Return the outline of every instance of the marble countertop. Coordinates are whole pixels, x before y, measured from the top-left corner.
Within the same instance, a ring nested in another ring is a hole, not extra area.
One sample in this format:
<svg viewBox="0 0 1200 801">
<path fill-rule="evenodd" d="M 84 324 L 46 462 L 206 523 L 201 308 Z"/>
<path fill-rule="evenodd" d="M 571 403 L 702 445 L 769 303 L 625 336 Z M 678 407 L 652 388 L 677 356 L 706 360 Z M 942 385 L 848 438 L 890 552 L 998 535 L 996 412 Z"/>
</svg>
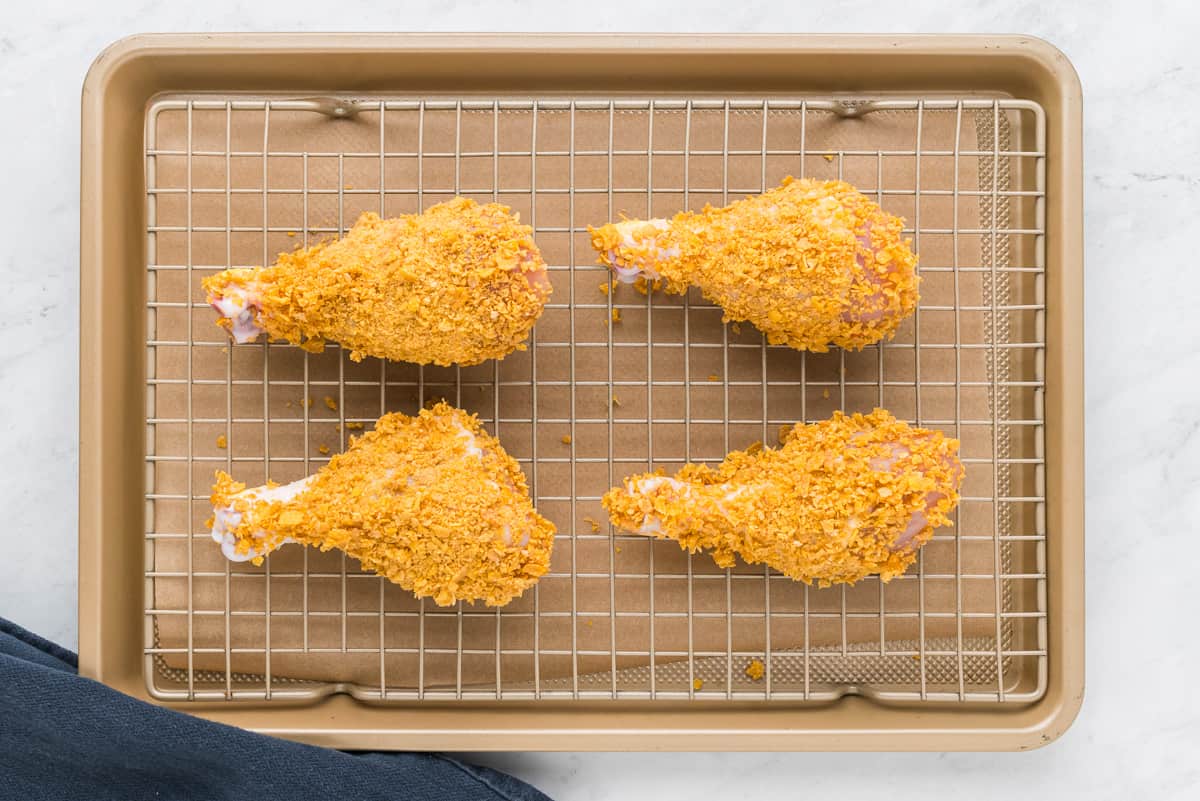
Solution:
<svg viewBox="0 0 1200 801">
<path fill-rule="evenodd" d="M 1200 10 L 1168 2 L 1018 3 L 859 0 L 818 6 L 758 0 L 647 3 L 611 0 L 602 9 L 583 3 L 452 0 L 447 3 L 289 0 L 214 0 L 188 5 L 121 0 L 92 5 L 48 0 L 9 17 L 0 33 L 0 177 L 0 218 L 9 222 L 0 268 L 7 290 L 2 297 L 0 435 L 14 461 L 0 491 L 10 517 L 0 536 L 0 614 L 73 648 L 77 633 L 75 604 L 78 375 L 78 206 L 79 88 L 90 61 L 111 40 L 139 31 L 314 30 L 474 30 L 826 32 L 1020 32 L 1048 38 L 1074 60 L 1085 90 L 1088 596 L 1088 694 L 1076 725 L 1057 743 L 1026 754 L 791 755 L 787 754 L 493 754 L 479 758 L 524 777 L 560 799 L 843 797 L 931 798 L 1179 799 L 1200 796 L 1200 684 L 1194 678 L 1200 643 L 1191 633 L 1200 609 L 1184 545 L 1200 538 L 1200 350 L 1187 332 L 1200 306 L 1200 282 L 1190 278 L 1200 215 L 1200 50 L 1192 34 L 1200 28 Z"/>
</svg>

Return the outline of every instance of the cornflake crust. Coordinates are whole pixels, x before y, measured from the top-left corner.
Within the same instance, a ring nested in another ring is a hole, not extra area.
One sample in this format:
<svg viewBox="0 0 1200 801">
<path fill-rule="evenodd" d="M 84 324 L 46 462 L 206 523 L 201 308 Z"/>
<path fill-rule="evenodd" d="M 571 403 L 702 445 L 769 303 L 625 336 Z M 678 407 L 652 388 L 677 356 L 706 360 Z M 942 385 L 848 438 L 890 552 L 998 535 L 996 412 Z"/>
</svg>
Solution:
<svg viewBox="0 0 1200 801">
<path fill-rule="evenodd" d="M 238 342 L 253 341 L 260 332 L 317 353 L 330 341 L 344 346 L 354 361 L 370 356 L 420 364 L 471 365 L 519 351 L 552 292 L 545 265 L 528 226 L 503 205 L 456 198 L 419 213 L 384 220 L 374 213 L 364 213 L 344 238 L 279 255 L 274 265 L 265 268 L 225 270 L 202 281 L 209 303 L 222 315 L 218 321 Z"/>
<path fill-rule="evenodd" d="M 326 550 L 337 548 L 360 561 L 362 567 L 444 607 L 463 600 L 501 607 L 533 585 L 548 569 L 556 528 L 534 510 L 523 473 L 497 440 L 482 429 L 477 417 L 442 403 L 411 417 L 396 412 L 380 418 L 372 431 L 351 439 L 348 451 L 336 455 L 290 497 L 276 491 L 271 501 L 255 497 L 267 488 L 250 489 L 219 471 L 212 492 L 214 538 L 225 537 L 232 557 L 261 563 L 264 554 L 290 540 Z"/>
<path fill-rule="evenodd" d="M 764 333 L 771 344 L 824 353 L 833 345 L 853 350 L 893 337 L 901 322 L 914 312 L 918 301 L 916 263 L 910 240 L 903 236 L 903 220 L 888 213 L 849 184 L 841 181 L 796 180 L 789 177 L 779 187 L 721 208 L 706 207 L 700 213 L 680 212 L 669 220 L 628 220 L 588 229 L 601 263 L 609 266 L 619 280 L 645 286 L 647 281 L 669 293 L 682 294 L 693 284 L 725 311 L 724 322 L 750 321 Z"/>
<path fill-rule="evenodd" d="M 798 424 L 787 433 L 780 448 L 755 447 L 730 453 L 718 468 L 689 463 L 672 478 L 656 472 L 630 477 L 602 498 L 614 526 L 638 534 L 677 541 L 688 552 L 708 551 L 718 566 L 733 567 L 736 555 L 749 563 L 763 563 L 796 580 L 825 586 L 835 583 L 852 583 L 876 573 L 886 582 L 905 571 L 937 527 L 951 525 L 949 515 L 958 502 L 963 469 L 957 455 L 959 443 L 937 431 L 912 427 L 879 408 L 869 415 L 836 413 L 830 420 L 810 425 Z"/>
</svg>

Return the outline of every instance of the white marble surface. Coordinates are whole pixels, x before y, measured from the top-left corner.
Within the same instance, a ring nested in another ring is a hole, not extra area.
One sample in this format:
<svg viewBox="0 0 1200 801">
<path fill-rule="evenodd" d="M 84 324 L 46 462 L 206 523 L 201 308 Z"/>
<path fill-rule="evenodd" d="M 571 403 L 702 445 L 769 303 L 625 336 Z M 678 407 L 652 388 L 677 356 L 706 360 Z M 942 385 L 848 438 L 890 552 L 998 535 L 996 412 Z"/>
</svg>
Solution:
<svg viewBox="0 0 1200 801">
<path fill-rule="evenodd" d="M 1200 228 L 1200 12 L 1182 2 L 1066 3 L 917 0 L 810 4 L 753 0 L 582 3 L 469 0 L 376 3 L 369 0 L 214 0 L 185 4 L 124 0 L 91 4 L 47 0 L 8 11 L 0 33 L 0 218 L 6 225 L 0 268 L 7 289 L 1 299 L 0 430 L 9 463 L 0 498 L 10 518 L 0 533 L 0 613 L 69 646 L 76 642 L 77 313 L 78 101 L 81 79 L 94 54 L 117 37 L 140 31 L 298 30 L 525 30 L 1019 32 L 1044 36 L 1068 53 L 1082 76 L 1086 96 L 1088 651 L 1088 695 L 1076 726 L 1051 747 L 1027 754 L 821 755 L 491 755 L 487 762 L 514 771 L 561 799 L 841 797 L 934 798 L 1182 799 L 1200 797 L 1200 696 L 1195 675 L 1200 649 L 1194 630 L 1200 609 L 1192 579 L 1200 519 L 1200 368 L 1195 332 L 1200 286 L 1194 276 Z"/>
</svg>

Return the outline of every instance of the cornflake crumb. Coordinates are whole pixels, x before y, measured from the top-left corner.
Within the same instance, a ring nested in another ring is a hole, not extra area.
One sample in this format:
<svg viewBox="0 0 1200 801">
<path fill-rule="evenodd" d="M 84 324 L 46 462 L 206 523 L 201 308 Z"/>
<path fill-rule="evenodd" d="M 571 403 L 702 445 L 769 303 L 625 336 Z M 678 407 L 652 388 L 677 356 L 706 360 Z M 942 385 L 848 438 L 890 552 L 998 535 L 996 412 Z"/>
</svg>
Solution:
<svg viewBox="0 0 1200 801">
<path fill-rule="evenodd" d="M 614 308 L 612 311 L 612 322 L 617 323 L 621 322 L 621 313 L 619 308 Z"/>
<path fill-rule="evenodd" d="M 592 533 L 598 533 L 600 530 L 600 525 L 597 521 L 590 517 L 583 517 L 583 522 L 588 523 L 591 529 Z"/>
<path fill-rule="evenodd" d="M 652 282 L 648 281 L 645 277 L 639 277 L 635 281 L 633 285 L 636 291 L 644 296 L 648 296 L 651 292 L 659 290 L 662 285 L 661 279 L 656 279 Z"/>
<path fill-rule="evenodd" d="M 221 349 L 221 353 L 226 354 L 229 352 L 228 346 L 222 346 Z"/>
<path fill-rule="evenodd" d="M 822 392 L 822 398 L 825 399 L 829 399 L 830 397 L 830 391 L 828 388 L 824 388 Z"/>
<path fill-rule="evenodd" d="M 794 427 L 786 424 L 780 427 L 778 434 L 778 441 L 781 446 L 786 443 L 788 436 Z"/>
<path fill-rule="evenodd" d="M 364 424 L 361 422 L 347 422 L 346 425 L 347 430 L 361 430 L 364 428 Z"/>
<path fill-rule="evenodd" d="M 323 455 L 328 455 L 330 452 L 330 448 L 324 444 L 320 444 L 318 447 L 318 451 Z"/>
<path fill-rule="evenodd" d="M 566 445 L 570 445 L 572 441 L 571 435 L 565 435 L 561 437 L 562 443 Z"/>
<path fill-rule="evenodd" d="M 217 436 L 216 441 L 216 446 L 221 449 L 227 448 L 227 437 L 223 434 Z"/>
<path fill-rule="evenodd" d="M 620 554 L 622 550 L 620 546 L 614 546 L 614 551 L 616 554 Z"/>
<path fill-rule="evenodd" d="M 611 399 L 612 405 L 616 407 L 620 407 L 621 403 L 619 399 L 616 395 L 613 395 Z"/>
<path fill-rule="evenodd" d="M 835 158 L 834 154 L 824 154 L 823 157 L 827 162 L 832 162 Z"/>
<path fill-rule="evenodd" d="M 293 408 L 294 406 L 293 402 L 291 401 L 286 401 L 285 403 L 285 407 L 288 408 Z"/>
<path fill-rule="evenodd" d="M 720 376 L 716 374 L 710 374 L 707 379 L 711 382 L 715 382 L 720 380 Z"/>
<path fill-rule="evenodd" d="M 745 668 L 745 675 L 754 681 L 761 680 L 765 674 L 765 666 L 761 659 L 755 658 L 749 662 Z"/>
<path fill-rule="evenodd" d="M 599 285 L 600 290 L 603 295 L 608 295 L 610 291 L 610 284 L 607 280 Z"/>
<path fill-rule="evenodd" d="M 741 327 L 739 322 L 735 321 L 731 323 L 731 328 L 732 332 L 736 335 L 740 335 L 741 331 Z"/>
<path fill-rule="evenodd" d="M 692 684 L 694 691 L 700 691 L 703 687 L 704 683 L 702 679 L 698 678 L 694 678 Z"/>
<path fill-rule="evenodd" d="M 287 234 L 288 237 L 295 237 L 295 235 L 296 235 L 294 231 L 288 231 Z"/>
<path fill-rule="evenodd" d="M 301 400 L 301 405 L 305 408 L 310 408 L 313 404 L 313 397 L 308 397 Z"/>
<path fill-rule="evenodd" d="M 324 396 L 324 403 L 329 409 L 336 412 L 338 408 L 338 404 L 336 400 L 330 396 Z"/>
</svg>

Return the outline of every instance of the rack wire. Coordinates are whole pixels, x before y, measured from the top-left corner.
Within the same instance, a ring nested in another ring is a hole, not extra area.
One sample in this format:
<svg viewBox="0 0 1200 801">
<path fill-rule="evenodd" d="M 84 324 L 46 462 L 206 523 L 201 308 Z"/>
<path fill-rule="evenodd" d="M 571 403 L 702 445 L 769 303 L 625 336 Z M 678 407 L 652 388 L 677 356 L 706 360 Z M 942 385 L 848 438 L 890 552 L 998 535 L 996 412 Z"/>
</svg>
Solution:
<svg viewBox="0 0 1200 801">
<path fill-rule="evenodd" d="M 147 114 L 147 407 L 145 671 L 149 690 L 159 698 L 217 700 L 316 698 L 338 691 L 375 701 L 597 699 L 822 701 L 850 693 L 917 703 L 1030 702 L 1045 686 L 1044 289 L 1045 144 L 1043 111 L 1028 100 L 941 97 L 858 101 L 828 98 L 465 99 L 237 97 L 195 95 L 160 98 Z M 367 573 L 343 555 L 285 547 L 259 567 L 225 562 L 207 532 L 209 481 L 218 467 L 251 484 L 306 476 L 385 411 L 414 411 L 438 396 L 476 413 L 524 468 L 538 506 L 559 528 L 552 570 L 535 589 L 503 609 L 434 607 Z M 757 439 L 772 445 L 779 427 L 876 406 L 962 439 L 967 478 L 954 528 L 938 532 L 912 571 L 885 585 L 873 577 L 850 588 L 811 589 L 756 565 L 722 570 L 673 546 L 611 531 L 598 499 L 627 473 L 714 460 Z M 231 346 L 202 299 L 200 277 L 222 269 L 270 263 L 273 253 L 343 233 L 360 212 L 411 213 L 456 195 L 509 204 L 533 226 L 556 290 L 525 351 L 478 367 L 445 369 L 347 358 L 336 346 L 312 355 L 282 344 Z M 761 192 L 786 175 L 845 179 L 906 220 L 921 260 L 921 308 L 894 340 L 857 353 L 805 354 L 770 345 L 750 326 L 722 325 L 720 311 L 701 297 L 600 290 L 608 275 L 587 244 L 586 227 L 627 214 L 660 216 Z"/>
</svg>

